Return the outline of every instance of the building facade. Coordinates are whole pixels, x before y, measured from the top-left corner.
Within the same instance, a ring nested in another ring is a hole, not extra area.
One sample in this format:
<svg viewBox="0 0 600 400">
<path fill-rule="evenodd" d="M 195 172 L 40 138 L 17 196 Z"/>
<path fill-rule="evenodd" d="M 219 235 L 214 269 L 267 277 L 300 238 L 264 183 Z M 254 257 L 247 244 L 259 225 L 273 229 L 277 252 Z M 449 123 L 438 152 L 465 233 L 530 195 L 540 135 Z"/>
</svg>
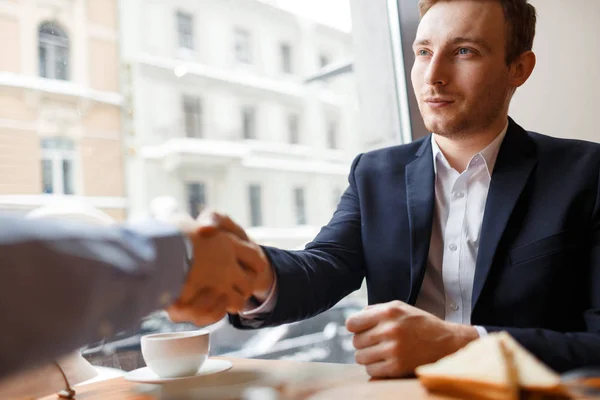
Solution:
<svg viewBox="0 0 600 400">
<path fill-rule="evenodd" d="M 123 149 L 121 138 L 121 106 L 124 100 L 120 93 L 119 24 L 117 0 L 1 0 L 0 5 L 0 126 L 0 209 L 21 214 L 38 207 L 67 199 L 81 201 L 99 209 L 118 220 L 126 219 L 127 204 L 125 196 Z"/>
<path fill-rule="evenodd" d="M 127 155 L 127 186 L 131 215 L 146 213 L 152 200 L 161 196 L 173 196 L 183 210 L 195 215 L 207 207 L 225 212 L 242 225 L 260 243 L 292 248 L 302 247 L 329 220 L 346 186 L 350 163 L 358 151 L 355 92 L 351 76 L 344 76 L 328 82 L 304 83 L 305 78 L 330 65 L 348 60 L 352 54 L 350 34 L 296 15 L 270 4 L 254 0 L 129 0 L 121 3 L 122 29 L 123 85 L 126 114 L 124 126 Z"/>
</svg>

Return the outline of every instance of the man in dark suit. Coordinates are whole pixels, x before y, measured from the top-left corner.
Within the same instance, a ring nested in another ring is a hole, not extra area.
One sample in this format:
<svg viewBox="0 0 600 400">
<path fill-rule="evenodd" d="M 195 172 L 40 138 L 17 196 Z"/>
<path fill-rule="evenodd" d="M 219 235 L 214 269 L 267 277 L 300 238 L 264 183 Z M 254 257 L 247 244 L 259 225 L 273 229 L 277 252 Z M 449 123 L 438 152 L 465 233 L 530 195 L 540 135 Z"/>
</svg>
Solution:
<svg viewBox="0 0 600 400">
<path fill-rule="evenodd" d="M 600 365 L 600 145 L 578 141 L 557 139 L 524 130 L 508 116 L 509 103 L 516 89 L 526 82 L 536 65 L 532 47 L 536 20 L 535 9 L 524 0 L 452 1 L 420 0 L 422 18 L 414 45 L 415 61 L 411 76 L 422 116 L 432 135 L 412 143 L 361 154 L 352 163 L 348 187 L 331 221 L 303 251 L 287 251 L 250 244 L 248 250 L 267 260 L 253 304 L 231 320 L 237 327 L 256 328 L 306 319 L 327 309 L 359 287 L 366 277 L 370 307 L 348 320 L 347 328 L 355 334 L 356 359 L 374 377 L 404 376 L 418 366 L 436 360 L 493 331 L 506 330 L 535 355 L 559 372 L 586 365 Z M 215 215 L 216 224 L 245 238 L 244 232 L 228 218 Z"/>
</svg>

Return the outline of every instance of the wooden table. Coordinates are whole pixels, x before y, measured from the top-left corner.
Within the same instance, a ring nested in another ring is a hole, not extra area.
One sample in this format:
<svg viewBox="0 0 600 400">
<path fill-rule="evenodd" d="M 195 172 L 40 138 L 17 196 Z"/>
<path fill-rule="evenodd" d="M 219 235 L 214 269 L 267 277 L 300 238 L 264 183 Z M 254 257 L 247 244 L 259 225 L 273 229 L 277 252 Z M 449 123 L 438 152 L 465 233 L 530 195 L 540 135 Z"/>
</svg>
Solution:
<svg viewBox="0 0 600 400">
<path fill-rule="evenodd" d="M 445 397 L 429 395 L 416 380 L 394 380 L 370 381 L 363 367 L 358 365 L 313 363 L 278 360 L 229 359 L 233 364 L 232 372 L 249 369 L 260 371 L 266 374 L 289 375 L 290 380 L 283 383 L 283 393 L 294 399 L 309 398 L 316 400 L 341 398 L 345 400 L 362 399 L 378 400 L 395 399 L 430 400 L 445 400 Z M 122 378 L 118 378 L 77 387 L 77 400 L 152 400 L 153 397 L 139 394 L 137 389 L 138 384 L 126 381 Z M 56 400 L 57 396 L 46 396 L 43 400 Z"/>
</svg>

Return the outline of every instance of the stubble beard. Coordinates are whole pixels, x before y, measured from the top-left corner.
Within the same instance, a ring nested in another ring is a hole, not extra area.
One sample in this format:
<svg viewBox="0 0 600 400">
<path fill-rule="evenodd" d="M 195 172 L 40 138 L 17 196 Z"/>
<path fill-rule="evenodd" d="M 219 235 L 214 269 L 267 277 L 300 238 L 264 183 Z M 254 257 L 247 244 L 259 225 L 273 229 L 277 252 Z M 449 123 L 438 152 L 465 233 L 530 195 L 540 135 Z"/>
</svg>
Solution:
<svg viewBox="0 0 600 400">
<path fill-rule="evenodd" d="M 427 110 L 428 114 L 424 113 L 421 107 L 421 114 L 427 130 L 443 137 L 460 140 L 471 137 L 486 130 L 495 123 L 504 112 L 506 99 L 508 94 L 508 87 L 491 87 L 471 106 L 464 110 L 459 110 L 449 115 L 444 115 L 443 111 L 438 113 L 432 110 Z M 449 107 L 454 107 L 458 105 L 454 104 Z"/>
</svg>

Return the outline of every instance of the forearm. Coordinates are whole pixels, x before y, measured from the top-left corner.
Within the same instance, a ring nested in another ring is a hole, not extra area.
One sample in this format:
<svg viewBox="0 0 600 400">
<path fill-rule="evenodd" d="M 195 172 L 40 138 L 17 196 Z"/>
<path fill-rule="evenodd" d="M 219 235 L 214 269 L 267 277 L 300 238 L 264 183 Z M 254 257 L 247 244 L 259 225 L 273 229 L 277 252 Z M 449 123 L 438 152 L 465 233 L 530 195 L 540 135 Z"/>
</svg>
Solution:
<svg viewBox="0 0 600 400">
<path fill-rule="evenodd" d="M 523 328 L 509 328 L 490 326 L 483 326 L 489 332 L 506 331 L 510 334 L 521 344 L 547 365 L 556 371 L 560 373 L 573 369 L 589 366 L 600 366 L 600 334 L 587 332 L 562 333 L 545 329 Z"/>
<path fill-rule="evenodd" d="M 177 297 L 184 279 L 185 246 L 181 235 L 173 228 L 155 224 L 126 228 L 91 228 L 73 224 L 53 224 L 10 220 L 10 229 L 0 232 L 1 275 L 0 284 L 0 317 L 4 326 L 9 327 L 0 344 L 0 376 L 20 368 L 46 360 L 136 325 L 141 317 L 167 305 Z"/>
<path fill-rule="evenodd" d="M 312 248 L 302 251 L 289 251 L 267 247 L 262 247 L 273 268 L 277 285 L 277 296 L 271 312 L 242 320 L 237 316 L 233 316 L 229 319 L 237 328 L 259 328 L 293 322 L 309 318 L 328 309 L 350 293 L 359 288 L 364 277 L 362 265 L 339 257 L 333 252 Z"/>
</svg>

